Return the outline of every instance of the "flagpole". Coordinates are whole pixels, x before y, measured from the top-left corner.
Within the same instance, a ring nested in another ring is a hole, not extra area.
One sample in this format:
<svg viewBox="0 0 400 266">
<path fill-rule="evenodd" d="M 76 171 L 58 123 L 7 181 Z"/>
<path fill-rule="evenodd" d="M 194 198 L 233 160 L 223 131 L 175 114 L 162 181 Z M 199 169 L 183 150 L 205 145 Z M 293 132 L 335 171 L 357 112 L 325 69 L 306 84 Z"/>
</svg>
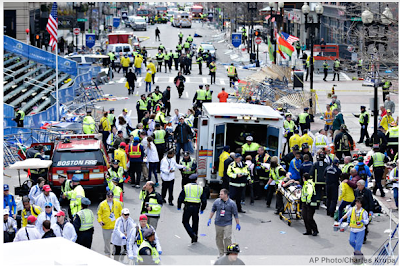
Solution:
<svg viewBox="0 0 400 266">
<path fill-rule="evenodd" d="M 60 121 L 59 105 L 59 101 L 58 86 L 58 41 L 56 38 L 55 42 L 56 40 L 56 110 L 57 114 L 56 117 L 57 121 Z"/>
</svg>

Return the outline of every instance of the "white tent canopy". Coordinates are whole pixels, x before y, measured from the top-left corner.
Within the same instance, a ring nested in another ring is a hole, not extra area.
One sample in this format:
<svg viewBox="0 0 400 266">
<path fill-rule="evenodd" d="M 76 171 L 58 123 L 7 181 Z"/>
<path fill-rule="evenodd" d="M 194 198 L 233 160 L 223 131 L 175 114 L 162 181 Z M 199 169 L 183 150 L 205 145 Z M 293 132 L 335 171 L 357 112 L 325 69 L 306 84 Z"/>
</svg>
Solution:
<svg viewBox="0 0 400 266">
<path fill-rule="evenodd" d="M 52 162 L 51 160 L 43 160 L 36 158 L 32 158 L 22 161 L 18 161 L 15 163 L 9 166 L 9 169 L 14 170 L 34 169 L 37 169 L 48 168 L 51 166 Z"/>
</svg>

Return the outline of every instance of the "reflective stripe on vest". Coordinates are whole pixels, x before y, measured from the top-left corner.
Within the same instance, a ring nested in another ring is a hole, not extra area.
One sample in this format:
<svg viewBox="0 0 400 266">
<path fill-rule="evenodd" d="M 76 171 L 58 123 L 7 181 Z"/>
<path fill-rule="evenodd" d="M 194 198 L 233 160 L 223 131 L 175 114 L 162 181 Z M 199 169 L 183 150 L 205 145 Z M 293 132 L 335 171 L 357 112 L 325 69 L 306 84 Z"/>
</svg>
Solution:
<svg viewBox="0 0 400 266">
<path fill-rule="evenodd" d="M 318 135 L 315 140 L 315 145 L 318 146 L 326 146 L 327 144 L 323 135 Z"/>
<path fill-rule="evenodd" d="M 24 120 L 25 114 L 26 113 L 22 110 L 20 110 L 16 113 L 19 113 L 21 115 L 20 120 Z"/>
<path fill-rule="evenodd" d="M 184 186 L 185 196 L 185 197 L 184 201 L 187 202 L 195 203 L 199 203 L 201 202 L 200 198 L 203 192 L 203 190 L 201 186 L 193 184 L 188 184 Z"/>
<path fill-rule="evenodd" d="M 296 124 L 292 121 L 288 122 L 290 121 L 286 120 L 284 122 L 284 126 L 285 130 L 289 130 L 289 132 L 293 132 L 295 125 Z"/>
<path fill-rule="evenodd" d="M 154 144 L 161 144 L 165 143 L 165 138 L 166 132 L 163 130 L 158 130 L 154 131 L 155 138 L 154 140 Z"/>
<path fill-rule="evenodd" d="M 111 126 L 112 124 L 113 126 L 114 118 L 115 118 L 114 114 L 108 114 L 107 118 Z"/>
<path fill-rule="evenodd" d="M 94 217 L 93 212 L 88 209 L 85 209 L 81 210 L 77 213 L 79 216 L 81 224 L 81 226 L 79 229 L 79 231 L 86 231 L 92 228 L 93 228 Z"/>
<path fill-rule="evenodd" d="M 227 70 L 228 74 L 228 77 L 234 77 L 235 75 L 235 67 L 233 66 L 229 66 Z"/>
<path fill-rule="evenodd" d="M 389 145 L 398 145 L 398 136 L 399 138 L 398 126 L 394 127 L 393 127 L 388 130 L 389 134 L 388 146 Z"/>
<path fill-rule="evenodd" d="M 140 250 L 143 248 L 148 248 L 152 251 L 151 252 L 152 259 L 155 264 L 159 264 L 160 263 L 159 254 L 156 248 L 151 246 L 149 242 L 147 241 L 143 241 L 140 246 L 138 250 L 138 255 L 137 257 L 139 262 L 143 262 L 143 259 L 141 255 L 140 254 Z"/>
<path fill-rule="evenodd" d="M 365 113 L 361 113 L 359 119 L 359 123 L 363 124 L 364 122 L 365 117 L 367 117 L 367 123 L 369 123 L 369 113 L 367 112 L 363 112 Z"/>
<path fill-rule="evenodd" d="M 279 170 L 282 169 L 283 169 L 283 167 L 279 165 L 280 166 L 278 166 L 274 169 L 272 169 L 272 172 L 270 168 L 270 177 L 272 177 L 275 181 L 279 181 L 283 179 L 286 176 L 279 176 Z"/>
<path fill-rule="evenodd" d="M 183 174 L 191 174 L 196 172 L 195 170 L 191 170 L 194 160 L 193 157 L 192 159 L 191 157 L 189 162 L 184 161 L 182 157 L 180 164 L 186 167 L 186 169 L 188 169 L 190 170 L 182 171 Z"/>
<path fill-rule="evenodd" d="M 139 231 L 139 234 L 136 241 L 138 247 L 140 246 L 144 239 L 143 236 L 141 227 L 138 231 Z M 145 227 L 150 228 L 148 224 L 145 225 L 147 226 Z"/>
<path fill-rule="evenodd" d="M 379 152 L 377 153 L 376 153 L 372 155 L 373 161 L 373 167 L 383 167 L 384 165 L 384 163 L 385 155 Z"/>
<path fill-rule="evenodd" d="M 136 151 L 133 150 L 133 146 L 135 146 L 131 143 L 130 145 L 129 158 L 140 158 L 141 156 L 140 145 L 139 143 L 134 147 L 136 147 Z"/>
<path fill-rule="evenodd" d="M 300 114 L 299 115 L 299 123 L 301 124 L 305 124 L 306 122 L 306 118 L 308 115 L 308 113 L 302 113 Z"/>
<path fill-rule="evenodd" d="M 204 90 L 200 89 L 196 91 L 197 93 L 197 100 L 202 100 L 202 101 L 206 100 L 206 92 Z"/>
<path fill-rule="evenodd" d="M 356 228 L 358 229 L 363 227 L 364 225 L 362 221 L 363 212 L 366 211 L 362 208 L 359 216 L 357 218 L 356 216 L 356 212 L 354 207 L 351 214 L 350 222 L 349 226 L 352 228 Z M 357 225 L 357 223 L 358 222 L 361 224 Z"/>
<path fill-rule="evenodd" d="M 143 101 L 141 98 L 139 101 L 139 110 L 147 110 L 147 102 Z"/>
</svg>

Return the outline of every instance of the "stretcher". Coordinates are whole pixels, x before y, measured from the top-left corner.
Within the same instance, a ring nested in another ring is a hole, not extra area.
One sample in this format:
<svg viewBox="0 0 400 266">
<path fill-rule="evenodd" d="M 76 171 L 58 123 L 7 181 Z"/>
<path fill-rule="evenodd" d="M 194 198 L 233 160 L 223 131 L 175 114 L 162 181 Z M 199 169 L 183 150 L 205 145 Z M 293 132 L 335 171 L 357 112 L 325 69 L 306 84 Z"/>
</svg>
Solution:
<svg viewBox="0 0 400 266">
<path fill-rule="evenodd" d="M 300 186 L 296 184 L 291 184 L 286 187 L 283 186 L 283 182 L 278 183 L 278 189 L 276 193 L 281 193 L 284 199 L 285 199 L 284 203 L 284 207 L 283 211 L 279 213 L 279 217 L 287 222 L 290 227 L 291 223 L 293 219 L 294 219 L 298 220 L 302 218 L 301 215 L 300 209 L 301 197 L 301 186 Z"/>
</svg>

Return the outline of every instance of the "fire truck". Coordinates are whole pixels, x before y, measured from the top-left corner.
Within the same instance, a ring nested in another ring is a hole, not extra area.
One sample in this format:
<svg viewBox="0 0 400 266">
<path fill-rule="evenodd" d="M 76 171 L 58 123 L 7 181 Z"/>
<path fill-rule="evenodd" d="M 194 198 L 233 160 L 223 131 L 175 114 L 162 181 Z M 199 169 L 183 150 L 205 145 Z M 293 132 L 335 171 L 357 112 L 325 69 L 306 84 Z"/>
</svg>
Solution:
<svg viewBox="0 0 400 266">
<path fill-rule="evenodd" d="M 192 18 L 193 19 L 200 19 L 202 14 L 204 13 L 204 8 L 200 5 L 194 5 L 196 6 L 192 6 L 190 12 L 191 10 Z"/>
</svg>

